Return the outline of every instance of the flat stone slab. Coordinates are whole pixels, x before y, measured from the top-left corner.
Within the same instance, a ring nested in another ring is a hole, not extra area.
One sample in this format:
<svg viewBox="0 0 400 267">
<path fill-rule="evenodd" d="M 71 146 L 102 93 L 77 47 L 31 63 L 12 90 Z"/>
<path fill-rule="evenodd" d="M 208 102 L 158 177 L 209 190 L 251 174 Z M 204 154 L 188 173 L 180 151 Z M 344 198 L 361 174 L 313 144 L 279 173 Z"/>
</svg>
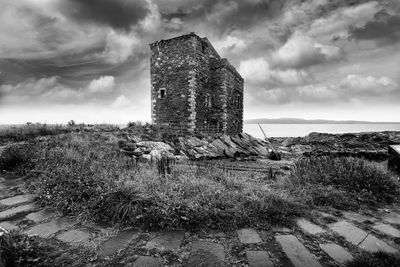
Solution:
<svg viewBox="0 0 400 267">
<path fill-rule="evenodd" d="M 361 223 L 366 222 L 364 221 L 369 221 L 373 222 L 377 220 L 376 218 L 353 212 L 351 212 L 343 211 L 342 213 L 345 218 L 349 220 L 355 221 Z"/>
<path fill-rule="evenodd" d="M 348 261 L 352 261 L 353 259 L 352 255 L 345 249 L 342 247 L 336 244 L 332 243 L 328 243 L 326 244 L 320 244 L 320 248 L 326 253 L 333 259 L 337 262 L 343 264 Z"/>
<path fill-rule="evenodd" d="M 397 238 L 400 237 L 400 231 L 392 226 L 388 224 L 380 223 L 378 223 L 376 224 L 372 227 L 380 232 L 390 236 L 393 237 Z"/>
<path fill-rule="evenodd" d="M 241 229 L 236 231 L 240 242 L 243 244 L 252 244 L 261 243 L 262 241 L 256 230 L 252 229 Z"/>
<path fill-rule="evenodd" d="M 0 200 L 0 204 L 8 206 L 20 205 L 21 204 L 33 201 L 34 197 L 34 196 L 30 194 L 26 194 L 24 195 L 19 195 L 8 198 L 2 199 Z"/>
<path fill-rule="evenodd" d="M 57 239 L 63 242 L 70 243 L 80 243 L 89 240 L 91 236 L 90 233 L 78 230 L 70 230 L 61 234 L 56 237 Z"/>
<path fill-rule="evenodd" d="M 126 230 L 120 231 L 117 235 L 110 238 L 104 242 L 99 246 L 99 257 L 103 258 L 108 257 L 112 255 L 117 251 L 123 248 L 136 236 L 137 232 L 137 231 L 132 229 L 128 229 Z"/>
<path fill-rule="evenodd" d="M 163 232 L 158 235 L 153 239 L 147 242 L 146 247 L 146 248 L 150 249 L 154 249 L 155 248 L 161 250 L 174 250 L 178 249 L 183 239 L 185 234 L 184 231 L 170 231 L 166 232 Z"/>
<path fill-rule="evenodd" d="M 41 224 L 34 226 L 26 231 L 25 232 L 26 234 L 31 236 L 33 235 L 37 235 L 43 238 L 47 238 L 56 233 L 62 230 L 64 230 L 74 225 L 74 223 L 68 219 L 64 218 L 58 218 L 60 219 L 53 220 L 49 222 Z"/>
<path fill-rule="evenodd" d="M 18 228 L 17 226 L 9 222 L 0 222 L 0 228 L 2 228 L 8 231 L 17 230 Z"/>
<path fill-rule="evenodd" d="M 31 203 L 29 204 L 28 204 L 16 207 L 0 212 L 0 221 L 8 220 L 16 217 L 21 216 L 34 211 L 38 209 L 39 208 L 35 205 Z"/>
<path fill-rule="evenodd" d="M 399 251 L 398 250 L 388 245 L 388 244 L 372 235 L 368 235 L 364 241 L 359 245 L 359 247 L 369 252 L 373 252 L 382 251 L 389 253 L 396 253 Z"/>
<path fill-rule="evenodd" d="M 47 210 L 40 210 L 40 211 L 28 214 L 27 216 L 26 214 L 26 218 L 32 221 L 36 222 L 40 222 L 49 218 L 55 215 L 56 214 Z"/>
<path fill-rule="evenodd" d="M 273 267 L 274 265 L 272 261 L 271 261 L 267 252 L 265 251 L 246 251 L 246 256 L 248 263 L 250 267 Z"/>
<path fill-rule="evenodd" d="M 186 265 L 184 266 L 191 267 L 204 267 L 208 266 L 217 267 L 221 267 L 225 266 L 225 255 L 224 248 L 222 245 L 215 243 L 203 241 L 194 241 L 191 246 L 191 251 Z"/>
<path fill-rule="evenodd" d="M 133 264 L 127 266 L 134 267 L 160 267 L 164 266 L 162 258 L 158 257 L 144 256 L 139 256 Z"/>
<path fill-rule="evenodd" d="M 368 233 L 364 231 L 350 223 L 346 221 L 343 220 L 329 225 L 329 228 L 338 234 L 343 237 L 349 242 L 355 245 L 358 245 L 368 234 Z"/>
<path fill-rule="evenodd" d="M 279 235 L 275 237 L 277 241 L 281 246 L 286 255 L 290 260 L 292 264 L 296 267 L 322 267 L 322 266 L 299 240 L 295 236 L 291 235 Z"/>
<path fill-rule="evenodd" d="M 383 216 L 382 217 L 383 220 L 391 224 L 399 224 L 400 226 L 400 214 L 399 214 L 395 212 L 391 212 L 387 214 L 386 214 Z"/>
<path fill-rule="evenodd" d="M 296 224 L 301 228 L 303 232 L 308 233 L 313 235 L 325 233 L 326 231 L 322 228 L 319 226 L 315 224 L 310 222 L 307 220 L 303 218 L 301 218 L 296 220 Z"/>
</svg>

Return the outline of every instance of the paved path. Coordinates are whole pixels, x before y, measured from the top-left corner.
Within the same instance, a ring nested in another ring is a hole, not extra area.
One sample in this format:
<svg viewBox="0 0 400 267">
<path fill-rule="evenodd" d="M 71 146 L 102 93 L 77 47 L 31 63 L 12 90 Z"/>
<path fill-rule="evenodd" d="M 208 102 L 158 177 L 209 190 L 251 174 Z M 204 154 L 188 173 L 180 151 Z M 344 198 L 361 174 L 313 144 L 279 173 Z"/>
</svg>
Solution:
<svg viewBox="0 0 400 267">
<path fill-rule="evenodd" d="M 126 261 L 120 266 L 240 266 L 261 267 L 284 266 L 341 266 L 362 251 L 372 252 L 382 250 L 392 253 L 399 253 L 398 239 L 400 234 L 400 211 L 383 212 L 374 216 L 362 214 L 343 212 L 341 216 L 326 212 L 313 212 L 313 220 L 298 218 L 292 227 L 275 227 L 265 230 L 245 228 L 229 232 L 210 231 L 205 233 L 192 233 L 181 231 L 146 232 L 135 229 L 117 229 L 89 223 L 79 222 L 73 218 L 64 217 L 53 211 L 41 208 L 34 202 L 35 196 L 28 194 L 24 187 L 24 180 L 7 181 L 0 178 L 0 227 L 8 231 L 18 230 L 28 235 L 33 235 L 69 244 L 73 246 L 81 245 L 97 249 L 97 258 L 92 265 L 103 264 L 110 258 L 119 256 Z"/>
</svg>

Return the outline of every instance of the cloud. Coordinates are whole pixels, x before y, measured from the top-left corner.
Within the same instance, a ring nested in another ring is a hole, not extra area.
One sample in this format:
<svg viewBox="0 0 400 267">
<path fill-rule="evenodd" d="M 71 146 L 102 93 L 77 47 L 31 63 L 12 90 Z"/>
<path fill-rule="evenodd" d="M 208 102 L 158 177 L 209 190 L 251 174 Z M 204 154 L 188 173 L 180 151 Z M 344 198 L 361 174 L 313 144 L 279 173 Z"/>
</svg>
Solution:
<svg viewBox="0 0 400 267">
<path fill-rule="evenodd" d="M 275 64 L 282 67 L 289 68 L 305 68 L 310 66 L 319 64 L 331 61 L 339 60 L 344 57 L 343 52 L 340 48 L 332 45 L 326 45 L 315 42 L 313 39 L 298 32 L 297 32 L 280 48 L 273 54 L 273 59 Z"/>
<path fill-rule="evenodd" d="M 118 96 L 112 104 L 113 107 L 127 107 L 133 104 L 132 103 L 125 95 L 121 95 L 119 96 Z"/>
<path fill-rule="evenodd" d="M 383 76 L 378 78 L 371 76 L 366 76 L 350 74 L 344 79 L 340 82 L 339 86 L 343 91 L 344 93 L 349 94 L 363 96 L 384 96 L 385 94 L 389 94 L 399 89 L 398 84 L 390 78 Z"/>
<path fill-rule="evenodd" d="M 136 0 L 132 1 L 126 0 L 98 0 L 94 1 L 80 0 L 71 0 L 63 6 L 62 11 L 77 20 L 85 22 L 89 22 L 107 25 L 117 29 L 129 31 L 131 27 L 146 17 L 149 12 L 149 5 L 147 1 L 143 0 Z"/>
<path fill-rule="evenodd" d="M 106 41 L 106 46 L 105 50 L 101 54 L 105 61 L 111 64 L 116 64 L 121 63 L 127 60 L 134 52 L 134 48 L 140 44 L 140 40 L 132 33 L 131 34 L 117 33 L 115 31 L 111 31 L 108 35 Z"/>
<path fill-rule="evenodd" d="M 92 80 L 88 86 L 88 91 L 91 93 L 100 93 L 102 94 L 107 93 L 112 93 L 115 87 L 115 80 L 113 76 L 103 76 L 97 79 L 93 80 Z"/>
<path fill-rule="evenodd" d="M 247 82 L 258 85 L 262 84 L 277 85 L 297 85 L 306 83 L 310 78 L 308 74 L 304 71 L 291 69 L 282 70 L 278 69 L 272 69 L 267 61 L 263 58 L 255 58 L 247 60 L 241 62 L 238 70 L 245 80 Z"/>
<path fill-rule="evenodd" d="M 350 26 L 349 31 L 350 35 L 350 39 L 361 40 L 374 40 L 380 43 L 387 44 L 392 44 L 398 42 L 400 39 L 400 15 L 398 14 L 392 15 L 388 14 L 385 10 L 381 10 L 381 11 L 375 14 L 374 20 L 370 21 L 363 26 L 359 27 L 354 26 Z"/>
</svg>

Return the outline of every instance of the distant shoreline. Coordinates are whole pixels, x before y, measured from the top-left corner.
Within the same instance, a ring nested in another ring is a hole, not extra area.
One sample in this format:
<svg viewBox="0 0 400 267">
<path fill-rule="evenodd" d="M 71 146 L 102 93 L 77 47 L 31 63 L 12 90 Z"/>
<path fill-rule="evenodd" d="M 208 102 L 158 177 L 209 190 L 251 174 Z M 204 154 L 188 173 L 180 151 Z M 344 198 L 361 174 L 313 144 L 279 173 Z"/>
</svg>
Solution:
<svg viewBox="0 0 400 267">
<path fill-rule="evenodd" d="M 247 124 L 400 124 L 400 122 L 381 122 L 363 121 L 345 120 L 347 121 L 325 120 L 307 120 L 303 119 L 287 118 L 283 118 L 281 119 L 255 119 L 245 120 L 244 123 Z"/>
</svg>

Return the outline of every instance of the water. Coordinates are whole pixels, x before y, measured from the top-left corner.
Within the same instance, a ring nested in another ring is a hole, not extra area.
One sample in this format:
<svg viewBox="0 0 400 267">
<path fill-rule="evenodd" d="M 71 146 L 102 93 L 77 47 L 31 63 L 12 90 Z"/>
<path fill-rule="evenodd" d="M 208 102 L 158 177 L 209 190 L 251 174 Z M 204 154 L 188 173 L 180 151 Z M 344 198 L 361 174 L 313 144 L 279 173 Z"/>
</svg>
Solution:
<svg viewBox="0 0 400 267">
<path fill-rule="evenodd" d="M 351 133 L 362 132 L 385 131 L 400 131 L 400 124 L 260 124 L 268 137 L 294 137 L 303 136 L 307 135 L 312 132 L 331 133 Z M 244 124 L 244 128 L 243 131 L 255 137 L 264 138 L 264 137 L 258 125 L 259 124 Z"/>
</svg>

